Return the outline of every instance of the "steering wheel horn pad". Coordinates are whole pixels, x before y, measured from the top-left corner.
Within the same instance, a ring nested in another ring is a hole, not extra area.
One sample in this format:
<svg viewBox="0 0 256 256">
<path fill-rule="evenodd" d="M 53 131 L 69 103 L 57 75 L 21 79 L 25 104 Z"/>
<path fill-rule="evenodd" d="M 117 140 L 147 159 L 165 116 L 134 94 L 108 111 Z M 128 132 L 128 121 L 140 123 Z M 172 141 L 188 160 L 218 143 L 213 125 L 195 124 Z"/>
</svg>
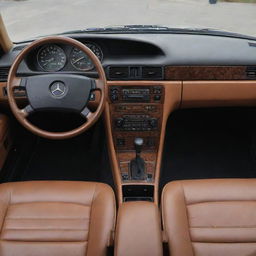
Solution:
<svg viewBox="0 0 256 256">
<path fill-rule="evenodd" d="M 41 75 L 22 78 L 21 82 L 21 86 L 23 86 L 26 91 L 29 103 L 33 110 L 37 111 L 50 110 L 58 110 L 80 112 L 85 108 L 90 98 L 91 93 L 95 86 L 95 82 L 94 80 L 84 76 L 64 74 L 58 75 L 52 74 L 47 75 Z"/>
</svg>

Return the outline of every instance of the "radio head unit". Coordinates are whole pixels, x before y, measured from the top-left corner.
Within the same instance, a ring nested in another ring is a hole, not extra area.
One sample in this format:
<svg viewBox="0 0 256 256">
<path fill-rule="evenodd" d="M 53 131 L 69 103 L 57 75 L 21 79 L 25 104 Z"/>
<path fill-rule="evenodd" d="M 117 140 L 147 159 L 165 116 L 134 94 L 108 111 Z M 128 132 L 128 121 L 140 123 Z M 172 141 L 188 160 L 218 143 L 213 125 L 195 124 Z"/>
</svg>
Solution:
<svg viewBox="0 0 256 256">
<path fill-rule="evenodd" d="M 109 93 L 110 99 L 112 102 L 133 103 L 139 102 L 143 103 L 156 102 L 160 102 L 162 98 L 162 87 L 160 86 L 131 86 L 124 86 L 114 87 L 115 86 L 111 87 Z"/>
</svg>

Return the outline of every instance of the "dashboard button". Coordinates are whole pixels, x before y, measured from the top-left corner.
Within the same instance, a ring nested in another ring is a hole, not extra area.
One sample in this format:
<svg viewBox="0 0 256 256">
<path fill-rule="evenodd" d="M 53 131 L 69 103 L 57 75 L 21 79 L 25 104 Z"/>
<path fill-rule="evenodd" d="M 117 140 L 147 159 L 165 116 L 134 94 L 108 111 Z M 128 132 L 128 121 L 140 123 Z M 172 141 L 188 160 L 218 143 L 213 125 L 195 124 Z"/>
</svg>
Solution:
<svg viewBox="0 0 256 256">
<path fill-rule="evenodd" d="M 155 101 L 160 101 L 161 99 L 161 95 L 155 95 L 154 98 Z"/>
</svg>

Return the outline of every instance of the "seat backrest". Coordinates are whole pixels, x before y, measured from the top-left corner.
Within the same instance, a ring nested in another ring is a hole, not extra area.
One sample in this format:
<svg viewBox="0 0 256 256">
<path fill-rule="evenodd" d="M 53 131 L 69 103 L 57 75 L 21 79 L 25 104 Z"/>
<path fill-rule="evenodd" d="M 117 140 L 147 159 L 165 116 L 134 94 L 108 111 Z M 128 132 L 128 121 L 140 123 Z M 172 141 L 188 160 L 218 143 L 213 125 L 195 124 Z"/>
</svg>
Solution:
<svg viewBox="0 0 256 256">
<path fill-rule="evenodd" d="M 7 183 L 0 185 L 0 224 L 1 228 L 0 237 L 0 256 L 7 256 L 17 255 L 21 256 L 28 255 L 43 256 L 47 255 L 56 256 L 101 256 L 106 255 L 108 245 L 115 222 L 115 200 L 113 191 L 109 186 L 101 183 L 85 182 L 59 181 L 31 181 L 27 182 Z"/>
<path fill-rule="evenodd" d="M 171 256 L 224 256 L 228 255 L 237 256 L 249 256 L 256 255 L 256 179 L 213 179 L 211 180 L 192 180 L 171 182 L 165 186 L 162 195 L 162 216 L 164 229 L 168 240 Z"/>
</svg>

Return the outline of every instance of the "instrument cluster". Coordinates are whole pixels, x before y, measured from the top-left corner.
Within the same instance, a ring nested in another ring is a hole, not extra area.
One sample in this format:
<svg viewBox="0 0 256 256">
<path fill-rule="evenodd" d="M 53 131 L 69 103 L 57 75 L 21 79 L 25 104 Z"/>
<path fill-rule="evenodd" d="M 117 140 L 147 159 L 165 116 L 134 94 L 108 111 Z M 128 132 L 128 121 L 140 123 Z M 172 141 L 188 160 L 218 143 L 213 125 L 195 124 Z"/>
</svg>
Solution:
<svg viewBox="0 0 256 256">
<path fill-rule="evenodd" d="M 37 66 L 42 70 L 48 72 L 55 72 L 63 70 L 66 66 L 70 65 L 74 70 L 81 71 L 89 71 L 94 69 L 94 66 L 91 60 L 84 52 L 79 49 L 75 48 L 68 49 L 68 48 L 60 45 L 54 44 L 43 45 L 38 51 L 36 60 L 37 62 Z M 101 48 L 97 44 L 93 43 L 84 43 L 99 59 L 101 62 L 103 59 L 103 54 Z"/>
</svg>

